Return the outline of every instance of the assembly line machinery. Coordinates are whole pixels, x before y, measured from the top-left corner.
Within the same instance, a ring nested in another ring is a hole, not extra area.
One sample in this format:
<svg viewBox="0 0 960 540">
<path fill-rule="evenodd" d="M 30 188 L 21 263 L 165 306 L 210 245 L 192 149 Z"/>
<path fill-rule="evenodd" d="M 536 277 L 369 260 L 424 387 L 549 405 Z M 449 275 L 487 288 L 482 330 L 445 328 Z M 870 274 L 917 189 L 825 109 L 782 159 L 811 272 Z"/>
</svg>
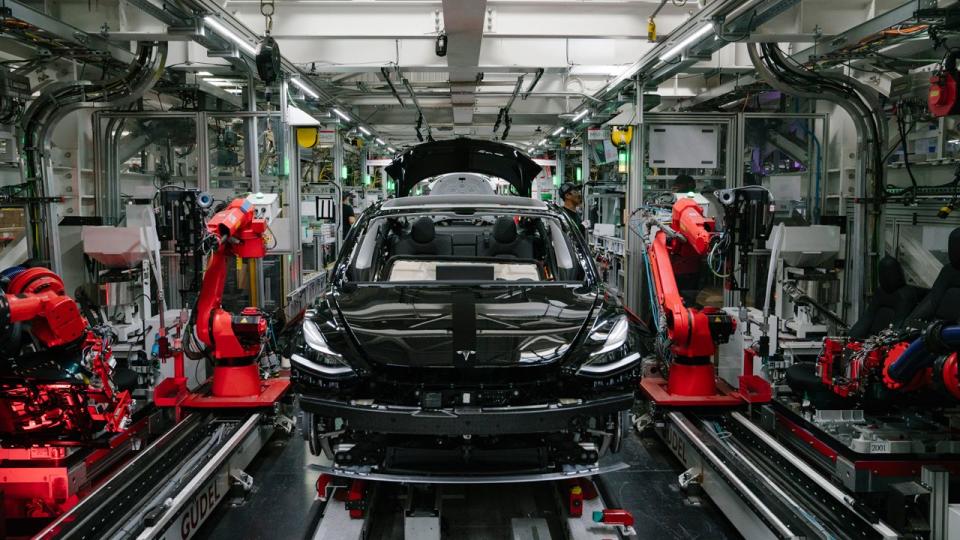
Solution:
<svg viewBox="0 0 960 540">
<path fill-rule="evenodd" d="M 960 197 L 960 168 L 946 184 L 917 183 L 910 161 L 927 152 L 938 167 L 949 163 L 957 147 L 945 117 L 960 113 L 960 82 L 954 36 L 960 25 L 954 1 L 907 1 L 839 35 L 780 36 L 775 40 L 811 39 L 812 46 L 789 55 L 754 31 L 799 1 L 700 2 L 700 12 L 651 45 L 648 53 L 568 115 L 539 144 L 556 147 L 560 164 L 582 119 L 602 123 L 625 104 L 632 105 L 637 139 L 616 151 L 617 177 L 608 194 L 613 225 L 593 241 L 612 262 L 608 279 L 650 334 L 633 425 L 638 432 L 658 438 L 683 467 L 676 483 L 693 497 L 704 492 L 744 538 L 947 539 L 960 532 L 960 406 L 960 231 L 951 215 Z M 23 242 L 34 262 L 0 271 L 0 537 L 81 538 L 192 538 L 232 496 L 252 493 L 251 465 L 270 440 L 296 431 L 290 382 L 275 341 L 278 325 L 266 304 L 294 321 L 318 292 L 326 264 L 342 241 L 340 197 L 348 191 L 367 193 L 368 148 L 347 148 L 353 112 L 322 89 L 345 90 L 278 57 L 273 36 L 250 55 L 259 37 L 212 0 L 132 3 L 171 29 L 167 34 L 83 32 L 14 0 L 3 4 L 0 16 L 5 38 L 100 69 L 100 81 L 74 73 L 32 95 L 29 79 L 0 69 L 0 124 L 22 126 L 2 142 L 22 149 L 22 184 L 5 186 L 0 199 L 28 215 Z M 310 527 L 312 538 L 442 538 L 446 519 L 484 519 L 463 506 L 471 491 L 486 492 L 485 509 L 511 505 L 513 538 L 624 538 L 644 532 L 604 480 L 629 464 L 619 463 L 544 476 L 472 479 L 390 481 L 320 462 L 295 471 L 314 481 L 319 511 Z M 725 66 L 692 97 L 676 100 L 674 111 L 649 113 L 654 86 L 696 65 L 730 42 L 742 41 L 752 66 Z M 195 41 L 226 62 L 213 71 L 239 75 L 237 111 L 219 107 L 234 98 L 191 69 L 192 86 L 167 63 L 169 41 Z M 56 123 L 81 108 L 93 108 L 93 170 L 77 157 L 75 181 L 70 182 L 50 145 Z M 289 99 L 348 128 L 320 133 L 302 151 L 292 144 Z M 715 199 L 666 193 L 674 171 L 694 170 Z M 68 207 L 82 228 L 84 269 L 73 263 L 80 251 L 63 248 L 59 219 Z M 701 305 L 694 296 L 704 267 L 723 285 L 721 306 Z M 852 124 L 832 130 L 820 102 L 847 112 Z M 840 159 L 827 159 L 829 138 L 847 136 L 854 132 Z M 911 130 L 926 123 L 939 140 L 934 151 L 919 147 L 930 137 Z M 925 72 L 897 62 L 900 49 L 919 49 L 906 63 L 934 66 Z M 870 57 L 907 74 L 891 83 Z M 67 285 L 94 276 L 94 286 L 71 295 Z M 419 114 L 417 136 L 425 119 L 407 77 L 402 79 Z M 265 84 L 266 111 L 252 71 L 256 63 Z M 96 192 L 71 191 L 84 173 Z M 888 121 L 895 121 L 900 141 L 890 146 Z M 940 273 L 930 243 L 946 256 Z M 879 257 L 894 252 L 906 271 Z M 774 195 L 797 188 L 797 197 L 777 201 Z M 905 231 L 932 225 L 948 234 Z M 155 92 L 161 111 L 143 110 Z M 402 106 L 386 67 L 380 72 Z M 925 288 L 907 287 L 905 271 Z"/>
<path fill-rule="evenodd" d="M 262 361 L 269 353 L 266 315 L 252 307 L 233 315 L 221 307 L 228 258 L 260 258 L 266 252 L 264 234 L 277 212 L 275 196 L 256 194 L 234 201 L 208 219 L 194 222 L 203 228 L 199 248 L 211 253 L 191 319 L 178 319 L 169 326 L 161 322 L 157 354 L 161 362 L 173 362 L 174 374 L 153 388 L 153 404 L 139 404 L 134 411 L 131 391 L 139 386 L 138 375 L 112 358 L 113 337 L 108 326 L 91 326 L 74 300 L 64 294 L 62 279 L 44 268 L 21 268 L 7 273 L 6 293 L 0 300 L 4 331 L 18 339 L 26 332 L 43 346 L 9 358 L 2 393 L 3 465 L 0 470 L 3 481 L 5 535 L 20 536 L 36 534 L 38 524 L 52 520 L 40 533 L 40 537 L 190 537 L 234 484 L 250 489 L 252 480 L 243 470 L 278 428 L 290 432 L 292 425 L 287 394 L 290 380 Z M 200 387 L 189 386 L 184 367 L 184 355 L 213 362 L 213 377 Z"/>
<path fill-rule="evenodd" d="M 732 291 L 745 292 L 746 264 L 738 265 L 758 242 L 772 242 L 771 262 L 779 260 L 784 226 L 772 227 L 773 203 L 766 188 L 749 187 L 717 192 L 717 200 L 726 207 L 723 226 L 704 216 L 704 208 L 693 199 L 680 194 L 671 208 L 643 208 L 634 222 L 645 244 L 650 316 L 656 335 L 655 354 L 640 386 L 647 399 L 647 412 L 637 419 L 639 429 L 651 428 L 688 469 L 678 477 L 681 487 L 700 486 L 746 538 L 901 538 L 905 535 L 944 539 L 959 518 L 950 498 L 951 475 L 960 467 L 960 441 L 954 432 L 955 403 L 960 387 L 957 376 L 958 329 L 951 323 L 952 301 L 960 260 L 960 229 L 954 229 L 948 240 L 949 261 L 924 299 L 907 304 L 892 289 L 904 289 L 903 282 L 888 284 L 900 269 L 892 259 L 884 262 L 884 288 L 845 338 L 826 338 L 814 363 L 798 362 L 788 369 L 786 380 L 771 376 L 770 366 L 779 361 L 783 351 L 771 346 L 770 297 L 759 320 L 747 309 L 690 308 L 680 297 L 679 281 L 690 260 L 706 256 L 709 267 L 722 269 Z M 743 355 L 742 370 L 734 389 L 716 376 L 711 360 L 718 344 L 724 343 L 735 336 L 732 349 Z M 771 292 L 778 266 L 770 264 L 766 289 Z M 754 373 L 763 373 L 777 384 L 776 393 L 768 381 Z"/>
</svg>

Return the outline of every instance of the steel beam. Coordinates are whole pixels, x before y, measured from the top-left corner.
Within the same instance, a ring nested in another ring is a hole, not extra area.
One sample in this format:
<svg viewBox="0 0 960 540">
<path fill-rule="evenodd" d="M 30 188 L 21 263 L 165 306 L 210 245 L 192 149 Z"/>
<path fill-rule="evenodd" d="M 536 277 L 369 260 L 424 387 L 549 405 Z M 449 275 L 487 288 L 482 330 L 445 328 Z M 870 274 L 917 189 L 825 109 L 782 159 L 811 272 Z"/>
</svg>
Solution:
<svg viewBox="0 0 960 540">
<path fill-rule="evenodd" d="M 820 42 L 791 56 L 800 63 L 806 63 L 820 56 L 826 56 L 843 48 L 857 43 L 864 38 L 883 30 L 912 19 L 916 10 L 927 7 L 936 7 L 936 0 L 909 0 L 901 5 L 831 38 Z"/>
<path fill-rule="evenodd" d="M 180 23 L 180 19 L 176 16 L 163 8 L 157 6 L 148 0 L 128 0 L 131 4 L 158 20 L 170 26 L 176 26 Z"/>
<path fill-rule="evenodd" d="M 139 41 L 152 42 L 174 42 L 179 41 L 183 42 L 194 41 L 201 36 L 197 34 L 187 33 L 172 33 L 168 32 L 160 33 L 138 32 L 111 32 L 103 35 L 105 38 L 113 42 L 135 42 Z"/>
<path fill-rule="evenodd" d="M 53 34 L 67 42 L 76 44 L 78 47 L 100 52 L 124 63 L 131 63 L 136 57 L 127 49 L 97 35 L 87 33 L 60 20 L 39 11 L 18 0 L 5 0 L 5 7 L 10 10 L 10 17 L 31 25 Z"/>
<path fill-rule="evenodd" d="M 448 37 L 448 46 L 447 59 L 451 89 L 455 92 L 459 90 L 458 94 L 451 94 L 451 102 L 453 109 L 455 132 L 458 126 L 465 127 L 472 124 L 475 101 L 476 82 L 481 74 L 476 68 L 479 64 L 481 45 L 486 15 L 486 0 L 443 0 L 443 8 L 444 30 Z"/>
<path fill-rule="evenodd" d="M 792 58 L 800 63 L 806 63 L 818 57 L 827 56 L 851 44 L 855 44 L 864 38 L 913 18 L 914 12 L 921 7 L 935 5 L 935 0 L 910 0 L 893 9 L 844 32 L 833 36 L 826 36 L 815 45 L 793 54 Z M 680 110 L 690 109 L 698 105 L 712 100 L 734 91 L 739 88 L 760 82 L 754 74 L 747 74 L 733 81 L 728 82 L 683 101 L 677 105 Z M 760 38 L 752 41 L 761 42 Z"/>
</svg>

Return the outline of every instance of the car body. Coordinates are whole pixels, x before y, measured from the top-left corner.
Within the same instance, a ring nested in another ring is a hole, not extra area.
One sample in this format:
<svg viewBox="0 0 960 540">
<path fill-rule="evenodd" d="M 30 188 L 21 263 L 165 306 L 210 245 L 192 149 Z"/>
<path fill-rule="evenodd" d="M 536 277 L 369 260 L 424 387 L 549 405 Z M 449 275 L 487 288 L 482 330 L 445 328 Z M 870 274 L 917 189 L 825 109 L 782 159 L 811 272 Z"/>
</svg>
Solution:
<svg viewBox="0 0 960 540">
<path fill-rule="evenodd" d="M 429 195 L 446 195 L 467 194 L 490 195 L 496 194 L 493 184 L 488 176 L 472 173 L 454 173 L 450 174 L 445 174 L 438 177 L 430 183 Z"/>
<path fill-rule="evenodd" d="M 635 328 L 620 305 L 604 291 L 585 240 L 576 226 L 557 206 L 527 197 L 468 194 L 395 198 L 364 211 L 346 240 L 325 291 L 307 314 L 291 355 L 292 371 L 304 416 L 304 431 L 314 454 L 323 453 L 339 467 L 419 475 L 510 474 L 565 471 L 572 467 L 594 467 L 605 452 L 619 449 L 627 411 L 631 408 L 639 377 L 640 352 Z"/>
</svg>

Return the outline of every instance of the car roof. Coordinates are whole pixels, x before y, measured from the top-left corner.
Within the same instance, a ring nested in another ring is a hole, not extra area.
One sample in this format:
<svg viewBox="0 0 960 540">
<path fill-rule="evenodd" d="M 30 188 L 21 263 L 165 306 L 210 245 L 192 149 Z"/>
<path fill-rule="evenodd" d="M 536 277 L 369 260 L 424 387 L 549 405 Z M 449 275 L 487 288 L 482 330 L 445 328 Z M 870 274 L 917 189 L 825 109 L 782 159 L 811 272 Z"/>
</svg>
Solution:
<svg viewBox="0 0 960 540">
<path fill-rule="evenodd" d="M 503 208 L 514 208 L 534 210 L 547 210 L 548 206 L 545 202 L 527 197 L 495 195 L 453 194 L 449 195 L 435 195 L 404 197 L 387 200 L 381 205 L 381 209 L 386 210 L 427 208 L 434 209 L 465 207 L 486 208 L 490 207 Z"/>
</svg>

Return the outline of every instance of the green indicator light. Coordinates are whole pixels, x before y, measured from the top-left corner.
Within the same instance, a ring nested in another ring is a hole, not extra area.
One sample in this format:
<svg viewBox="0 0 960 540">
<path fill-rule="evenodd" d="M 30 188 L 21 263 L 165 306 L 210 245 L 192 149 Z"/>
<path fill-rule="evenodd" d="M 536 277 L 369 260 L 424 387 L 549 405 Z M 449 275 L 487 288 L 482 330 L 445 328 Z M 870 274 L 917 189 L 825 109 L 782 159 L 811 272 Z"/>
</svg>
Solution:
<svg viewBox="0 0 960 540">
<path fill-rule="evenodd" d="M 343 180 L 347 178 L 348 174 L 348 167 L 344 164 L 341 168 L 341 180 Z"/>
<path fill-rule="evenodd" d="M 581 167 L 577 167 L 576 170 L 576 178 L 577 182 L 581 182 L 582 180 L 582 169 Z"/>
</svg>

